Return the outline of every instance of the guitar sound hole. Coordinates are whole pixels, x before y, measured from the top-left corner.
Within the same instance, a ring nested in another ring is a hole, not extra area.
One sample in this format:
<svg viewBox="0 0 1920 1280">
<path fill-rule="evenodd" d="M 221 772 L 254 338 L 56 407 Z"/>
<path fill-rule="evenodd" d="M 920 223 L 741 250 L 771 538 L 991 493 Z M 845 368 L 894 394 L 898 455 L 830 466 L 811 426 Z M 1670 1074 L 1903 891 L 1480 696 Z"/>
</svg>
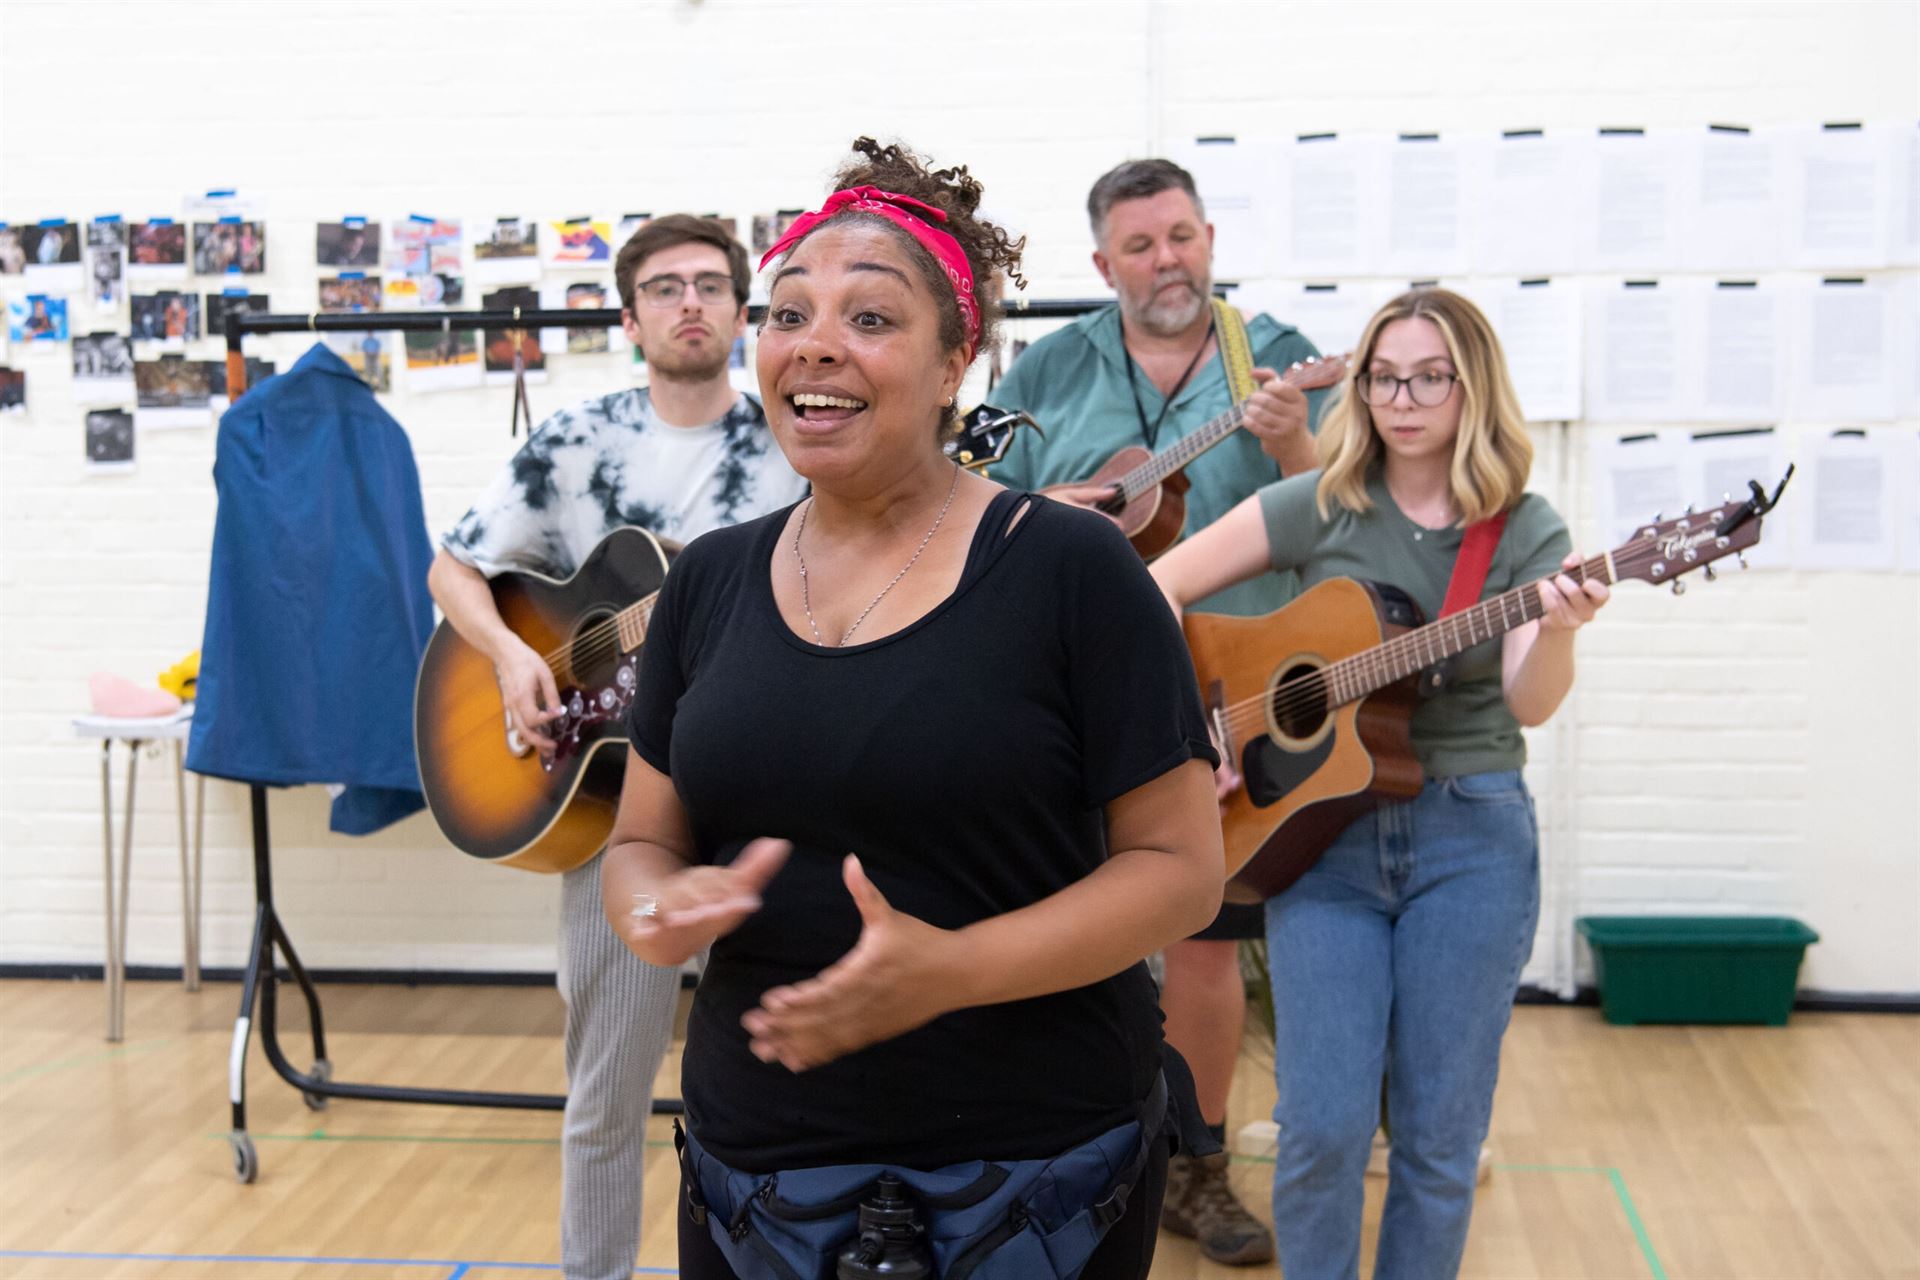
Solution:
<svg viewBox="0 0 1920 1280">
<path fill-rule="evenodd" d="M 570 641 L 569 662 L 574 682 L 584 687 L 593 688 L 611 684 L 615 678 L 615 668 L 620 655 L 619 646 L 612 634 L 614 613 L 606 608 L 585 613 L 578 623 Z"/>
<path fill-rule="evenodd" d="M 1270 695 L 1272 716 L 1284 736 L 1296 739 L 1311 738 L 1325 722 L 1327 714 L 1325 691 L 1321 681 L 1306 678 L 1314 675 L 1320 668 L 1309 664 L 1298 664 L 1282 671 Z"/>
</svg>

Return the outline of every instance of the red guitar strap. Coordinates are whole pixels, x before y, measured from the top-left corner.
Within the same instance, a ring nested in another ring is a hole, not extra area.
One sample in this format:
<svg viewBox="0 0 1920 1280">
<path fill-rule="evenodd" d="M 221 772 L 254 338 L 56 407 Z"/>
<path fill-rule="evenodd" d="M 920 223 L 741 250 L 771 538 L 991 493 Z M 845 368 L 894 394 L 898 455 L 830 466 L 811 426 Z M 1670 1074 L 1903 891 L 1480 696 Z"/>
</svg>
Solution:
<svg viewBox="0 0 1920 1280">
<path fill-rule="evenodd" d="M 1439 616 L 1445 617 L 1478 603 L 1490 566 L 1493 555 L 1504 529 L 1508 513 L 1503 511 L 1493 516 L 1474 523 L 1465 529 Z"/>
</svg>

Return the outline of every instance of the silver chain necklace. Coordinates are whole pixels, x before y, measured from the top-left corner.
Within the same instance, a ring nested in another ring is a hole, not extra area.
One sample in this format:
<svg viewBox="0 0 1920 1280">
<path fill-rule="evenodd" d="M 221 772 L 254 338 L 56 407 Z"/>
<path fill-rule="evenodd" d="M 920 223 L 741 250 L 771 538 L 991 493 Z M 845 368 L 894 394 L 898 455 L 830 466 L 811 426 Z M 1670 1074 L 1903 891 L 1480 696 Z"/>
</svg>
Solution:
<svg viewBox="0 0 1920 1280">
<path fill-rule="evenodd" d="M 836 647 L 845 647 L 853 634 L 869 614 L 914 565 L 941 526 L 954 498 L 961 468 L 956 464 L 950 491 L 937 517 L 908 562 L 881 590 L 862 611 L 841 637 Z M 802 585 L 803 608 L 817 645 L 827 647 L 811 611 L 807 567 L 799 545 L 814 498 L 809 497 L 798 522 L 792 548 L 797 562 Z"/>
</svg>

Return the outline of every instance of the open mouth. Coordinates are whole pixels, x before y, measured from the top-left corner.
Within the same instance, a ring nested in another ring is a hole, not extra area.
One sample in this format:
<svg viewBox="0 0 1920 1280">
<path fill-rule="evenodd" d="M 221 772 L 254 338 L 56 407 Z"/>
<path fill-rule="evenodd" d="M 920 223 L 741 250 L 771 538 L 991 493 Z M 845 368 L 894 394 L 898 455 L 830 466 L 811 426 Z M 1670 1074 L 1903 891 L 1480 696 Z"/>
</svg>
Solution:
<svg viewBox="0 0 1920 1280">
<path fill-rule="evenodd" d="M 827 423 L 845 421 L 866 408 L 867 402 L 854 398 L 815 393 L 799 393 L 788 398 L 798 418 L 802 421 L 812 423 Z"/>
</svg>

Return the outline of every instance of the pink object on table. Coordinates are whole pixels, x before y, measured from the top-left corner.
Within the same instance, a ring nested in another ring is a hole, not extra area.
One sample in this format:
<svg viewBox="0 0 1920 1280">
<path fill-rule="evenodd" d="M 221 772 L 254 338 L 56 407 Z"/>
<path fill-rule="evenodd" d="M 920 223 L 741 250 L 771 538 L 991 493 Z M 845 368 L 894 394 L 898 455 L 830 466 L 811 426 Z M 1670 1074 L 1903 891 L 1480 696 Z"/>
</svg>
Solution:
<svg viewBox="0 0 1920 1280">
<path fill-rule="evenodd" d="M 163 690 L 139 685 L 123 677 L 109 673 L 97 672 L 89 676 L 91 707 L 93 714 L 119 718 L 166 717 L 178 712 L 182 704 L 178 697 Z"/>
</svg>

